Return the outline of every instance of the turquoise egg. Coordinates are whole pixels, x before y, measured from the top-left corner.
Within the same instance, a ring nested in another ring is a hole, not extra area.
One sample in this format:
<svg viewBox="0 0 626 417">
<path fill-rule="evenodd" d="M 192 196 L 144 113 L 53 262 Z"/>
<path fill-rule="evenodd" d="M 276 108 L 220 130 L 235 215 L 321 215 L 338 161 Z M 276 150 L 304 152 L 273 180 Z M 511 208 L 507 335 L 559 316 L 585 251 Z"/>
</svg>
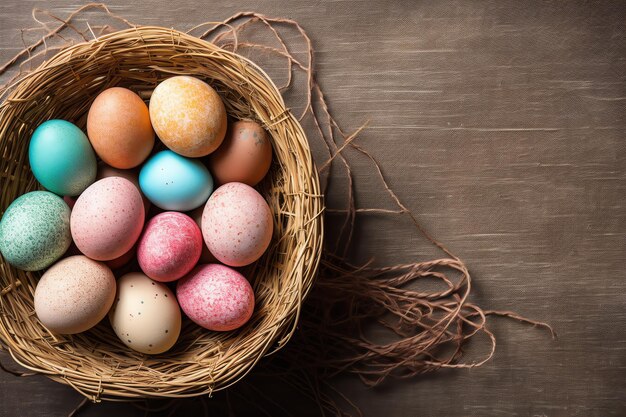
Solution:
<svg viewBox="0 0 626 417">
<path fill-rule="evenodd" d="M 40 125 L 33 133 L 29 146 L 29 160 L 32 172 L 41 185 L 50 191 L 62 196 L 77 196 L 95 181 L 97 169 L 96 157 L 93 149 L 86 135 L 76 125 L 64 120 L 49 120 Z"/>
<path fill-rule="evenodd" d="M 0 251 L 7 262 L 20 269 L 27 271 L 35 271 L 43 269 L 49 266 L 62 256 L 70 246 L 72 240 L 70 230 L 70 209 L 62 198 L 50 192 L 44 191 L 35 191 L 23 195 L 12 202 L 6 210 L 0 222 Z"/>
<path fill-rule="evenodd" d="M 169 150 L 164 150 L 152 156 L 142 167 L 139 176 L 140 187 L 145 196 L 155 205 L 165 210 L 184 211 L 193 210 L 206 202 L 213 190 L 214 184 L 213 179 L 207 168 L 199 160 L 187 158 Z"/>
</svg>

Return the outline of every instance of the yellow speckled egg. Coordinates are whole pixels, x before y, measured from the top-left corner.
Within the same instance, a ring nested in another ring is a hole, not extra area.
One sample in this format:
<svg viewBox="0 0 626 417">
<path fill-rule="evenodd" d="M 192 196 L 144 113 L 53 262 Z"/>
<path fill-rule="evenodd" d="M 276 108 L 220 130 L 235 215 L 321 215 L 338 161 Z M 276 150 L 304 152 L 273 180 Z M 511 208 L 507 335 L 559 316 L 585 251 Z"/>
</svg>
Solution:
<svg viewBox="0 0 626 417">
<path fill-rule="evenodd" d="M 188 76 L 175 76 L 160 83 L 155 89 L 149 103 L 150 120 L 155 131 L 163 143 L 174 152 L 187 157 L 201 157 L 209 154 L 219 147 L 225 136 L 227 128 L 227 119 L 225 107 L 220 97 L 214 89 L 206 83 L 196 78 Z"/>
</svg>

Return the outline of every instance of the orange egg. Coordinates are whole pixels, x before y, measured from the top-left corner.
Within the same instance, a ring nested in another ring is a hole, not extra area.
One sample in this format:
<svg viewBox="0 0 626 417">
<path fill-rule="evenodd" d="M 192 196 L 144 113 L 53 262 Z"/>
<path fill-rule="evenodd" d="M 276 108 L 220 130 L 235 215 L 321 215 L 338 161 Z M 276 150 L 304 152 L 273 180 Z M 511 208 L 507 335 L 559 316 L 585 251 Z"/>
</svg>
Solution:
<svg viewBox="0 0 626 417">
<path fill-rule="evenodd" d="M 225 107 L 220 97 L 214 89 L 206 83 L 196 78 L 185 76 L 175 76 L 160 83 L 154 90 L 150 100 L 149 108 L 151 121 L 157 135 L 168 148 L 181 155 L 188 157 L 201 157 L 209 154 L 219 147 L 223 140 L 227 129 L 227 119 Z"/>
<path fill-rule="evenodd" d="M 209 168 L 215 180 L 220 184 L 231 182 L 241 182 L 253 186 L 262 180 L 270 168 L 272 156 L 272 148 L 265 130 L 257 123 L 253 121 L 237 121 L 230 126 L 225 139 L 221 146 L 209 158 Z"/>
<path fill-rule="evenodd" d="M 105 90 L 99 94 L 91 106 L 88 114 L 87 127 L 88 136 L 95 151 L 102 160 L 109 165 L 116 168 L 125 169 L 136 167 L 144 161 L 150 153 L 154 144 L 155 137 L 150 121 L 148 108 L 141 98 L 129 89 L 118 87 L 114 87 Z"/>
</svg>

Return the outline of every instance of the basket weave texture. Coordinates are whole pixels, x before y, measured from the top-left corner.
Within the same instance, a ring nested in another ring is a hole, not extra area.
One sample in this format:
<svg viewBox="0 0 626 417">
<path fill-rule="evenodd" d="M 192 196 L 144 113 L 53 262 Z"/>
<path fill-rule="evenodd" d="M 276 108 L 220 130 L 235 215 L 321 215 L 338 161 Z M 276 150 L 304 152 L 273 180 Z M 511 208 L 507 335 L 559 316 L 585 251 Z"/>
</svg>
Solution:
<svg viewBox="0 0 626 417">
<path fill-rule="evenodd" d="M 258 262 L 244 271 L 255 291 L 256 303 L 254 315 L 246 325 L 237 331 L 221 333 L 204 330 L 185 319 L 180 337 L 174 348 L 165 354 L 149 356 L 130 350 L 118 340 L 106 319 L 88 332 L 70 336 L 53 335 L 36 318 L 33 303 L 34 289 L 41 274 L 19 271 L 0 259 L 0 343 L 20 365 L 72 387 L 92 400 L 156 397 L 187 397 L 205 394 L 228 387 L 244 376 L 263 357 L 281 348 L 293 334 L 303 300 L 312 285 L 319 263 L 323 238 L 323 204 L 318 177 L 304 131 L 296 119 L 286 107 L 278 89 L 260 68 L 245 58 L 187 34 L 159 27 L 137 27 L 103 36 L 93 41 L 66 48 L 19 81 L 0 107 L 0 169 L 1 183 L 0 210 L 4 211 L 15 198 L 38 187 L 28 165 L 28 141 L 34 129 L 48 119 L 58 118 L 71 121 L 84 129 L 89 105 L 101 91 L 112 86 L 126 86 L 146 98 L 160 81 L 174 75 L 190 75 L 208 81 L 221 95 L 230 117 L 255 119 L 267 129 L 272 141 L 274 159 L 270 174 L 258 187 L 273 211 L 275 232 L 269 249 Z"/>
</svg>

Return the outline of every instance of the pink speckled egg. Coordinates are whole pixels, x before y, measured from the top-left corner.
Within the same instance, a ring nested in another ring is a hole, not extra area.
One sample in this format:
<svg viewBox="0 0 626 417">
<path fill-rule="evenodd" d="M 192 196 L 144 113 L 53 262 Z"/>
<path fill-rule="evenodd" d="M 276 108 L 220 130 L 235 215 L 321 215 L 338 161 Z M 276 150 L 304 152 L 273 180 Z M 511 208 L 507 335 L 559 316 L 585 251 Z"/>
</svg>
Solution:
<svg viewBox="0 0 626 417">
<path fill-rule="evenodd" d="M 197 324 L 207 329 L 215 331 L 229 331 L 239 328 L 249 320 L 254 310 L 254 293 L 249 283 L 243 275 L 231 268 L 218 264 L 199 265 L 177 283 L 176 293 L 181 308 L 190 319 Z"/>
<path fill-rule="evenodd" d="M 147 224 L 138 244 L 137 256 L 140 267 L 146 275 L 155 280 L 162 282 L 169 282 L 180 278 L 189 272 L 196 264 L 200 257 L 202 249 L 202 236 L 199 228 L 193 219 L 186 215 L 178 212 L 164 212 L 153 217 Z"/>
<path fill-rule="evenodd" d="M 85 331 L 94 326 L 104 318 L 114 302 L 116 291 L 116 283 L 113 273 L 105 264 L 98 262 L 81 255 L 66 258 L 56 263 L 45 272 L 37 284 L 34 297 L 35 310 L 38 318 L 48 329 L 56 333 L 65 334 L 73 334 Z"/>
<path fill-rule="evenodd" d="M 202 234 L 209 250 L 220 262 L 232 266 L 244 266 L 256 261 L 265 251 L 269 246 L 273 231 L 273 224 L 271 211 L 266 201 L 254 188 L 242 183 L 232 182 L 219 187 L 211 196 L 205 206 L 202 218 Z"/>
<path fill-rule="evenodd" d="M 131 249 L 141 234 L 145 217 L 144 207 L 141 195 L 135 186 L 129 180 L 119 177 L 109 177 L 100 180 L 88 187 L 78 198 L 71 213 L 70 226 L 73 239 L 80 252 L 93 259 L 103 261 L 115 259 L 123 255 Z"/>
</svg>

